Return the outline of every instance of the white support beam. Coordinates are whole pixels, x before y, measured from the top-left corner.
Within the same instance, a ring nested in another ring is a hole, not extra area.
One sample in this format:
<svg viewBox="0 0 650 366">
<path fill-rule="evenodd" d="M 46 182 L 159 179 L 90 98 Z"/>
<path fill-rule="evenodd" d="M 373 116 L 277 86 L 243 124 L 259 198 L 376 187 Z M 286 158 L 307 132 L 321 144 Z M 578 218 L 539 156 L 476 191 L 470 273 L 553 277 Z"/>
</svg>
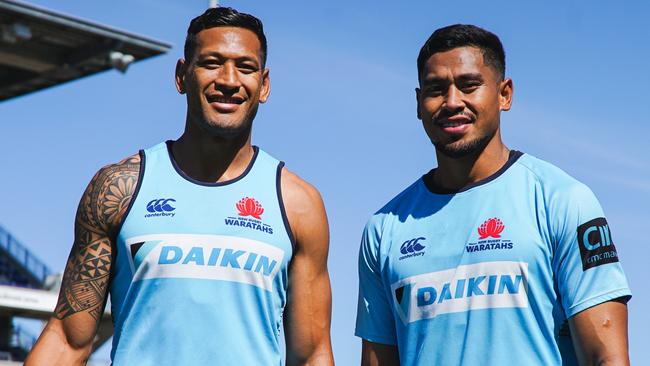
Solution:
<svg viewBox="0 0 650 366">
<path fill-rule="evenodd" d="M 48 291 L 24 288 L 15 287 L 0 285 L 0 313 L 15 315 L 23 317 L 46 320 L 50 318 L 56 305 L 58 297 L 56 293 Z"/>
<path fill-rule="evenodd" d="M 0 315 L 18 316 L 18 317 L 42 320 L 46 321 L 51 317 L 56 306 L 58 298 L 57 292 L 15 287 L 0 285 Z M 112 336 L 113 330 L 113 326 L 110 314 L 110 306 L 107 305 L 99 326 L 98 332 L 95 339 L 93 348 L 97 349 Z"/>
</svg>

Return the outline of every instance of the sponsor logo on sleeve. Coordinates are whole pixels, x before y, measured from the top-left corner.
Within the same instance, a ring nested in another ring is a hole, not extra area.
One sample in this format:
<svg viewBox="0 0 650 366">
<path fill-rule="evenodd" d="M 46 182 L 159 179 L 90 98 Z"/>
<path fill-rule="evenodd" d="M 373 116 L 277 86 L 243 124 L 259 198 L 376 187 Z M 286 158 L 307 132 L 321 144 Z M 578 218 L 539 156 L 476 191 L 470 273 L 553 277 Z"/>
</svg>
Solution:
<svg viewBox="0 0 650 366">
<path fill-rule="evenodd" d="M 264 209 L 260 202 L 252 197 L 243 197 L 234 205 L 238 212 L 238 216 L 230 216 L 225 219 L 225 224 L 231 226 L 237 226 L 251 229 L 267 233 L 268 234 L 273 234 L 273 228 L 269 225 L 262 222 L 262 214 L 264 213 Z"/>
<path fill-rule="evenodd" d="M 397 312 L 404 324 L 436 317 L 444 314 L 496 308 L 528 308 L 527 284 L 528 272 L 528 263 L 524 262 L 502 261 L 493 261 L 460 266 L 451 269 L 412 276 L 396 282 L 391 285 L 391 291 Z"/>
<path fill-rule="evenodd" d="M 619 261 L 616 249 L 612 240 L 611 233 L 607 221 L 603 216 L 589 221 L 577 227 L 577 237 L 581 255 L 583 271 L 600 265 Z"/>
</svg>

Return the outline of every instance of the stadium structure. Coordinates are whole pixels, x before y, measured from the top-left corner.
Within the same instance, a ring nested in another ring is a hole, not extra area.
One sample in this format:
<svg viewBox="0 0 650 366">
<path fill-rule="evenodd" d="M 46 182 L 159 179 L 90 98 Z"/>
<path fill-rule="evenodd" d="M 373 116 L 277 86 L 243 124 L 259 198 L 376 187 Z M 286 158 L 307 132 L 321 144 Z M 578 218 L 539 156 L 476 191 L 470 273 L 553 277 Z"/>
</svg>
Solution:
<svg viewBox="0 0 650 366">
<path fill-rule="evenodd" d="M 25 3 L 11 0 L 0 0 L 0 102 L 108 70 L 115 69 L 124 73 L 132 63 L 167 52 L 171 48 L 169 44 Z M 31 334 L 16 324 L 15 318 L 24 318 L 45 321 L 50 318 L 56 304 L 61 281 L 61 274 L 52 271 L 4 227 L 0 226 L 0 366 L 21 364 L 37 338 L 37 334 Z M 111 337 L 113 328 L 109 312 L 101 319 L 99 331 L 94 343 L 95 349 Z"/>
</svg>

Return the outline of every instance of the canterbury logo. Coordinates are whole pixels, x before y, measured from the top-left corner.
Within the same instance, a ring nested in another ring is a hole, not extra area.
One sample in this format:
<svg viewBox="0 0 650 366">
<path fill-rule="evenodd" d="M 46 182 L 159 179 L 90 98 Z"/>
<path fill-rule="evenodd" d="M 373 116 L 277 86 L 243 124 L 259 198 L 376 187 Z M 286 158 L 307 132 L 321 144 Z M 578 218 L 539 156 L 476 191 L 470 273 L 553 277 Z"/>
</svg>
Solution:
<svg viewBox="0 0 650 366">
<path fill-rule="evenodd" d="M 263 207 L 258 201 L 253 198 L 249 197 L 245 197 L 236 203 L 236 207 L 238 210 L 240 216 L 251 216 L 256 219 L 261 220 L 261 215 L 264 211 Z"/>
<path fill-rule="evenodd" d="M 166 199 L 162 199 L 156 199 L 152 200 L 148 203 L 146 208 L 148 212 L 154 213 L 159 212 L 159 213 L 166 212 L 171 212 L 176 209 L 170 204 L 177 201 L 171 198 Z"/>
<path fill-rule="evenodd" d="M 485 239 L 489 237 L 498 238 L 502 237 L 499 235 L 504 231 L 505 227 L 503 223 L 500 219 L 496 218 L 491 218 L 487 220 L 478 228 L 479 240 Z"/>
<path fill-rule="evenodd" d="M 420 242 L 420 240 L 427 240 L 423 237 L 420 237 L 405 241 L 401 246 L 400 248 L 400 252 L 405 255 L 411 253 L 418 252 L 424 249 L 425 247 Z"/>
</svg>

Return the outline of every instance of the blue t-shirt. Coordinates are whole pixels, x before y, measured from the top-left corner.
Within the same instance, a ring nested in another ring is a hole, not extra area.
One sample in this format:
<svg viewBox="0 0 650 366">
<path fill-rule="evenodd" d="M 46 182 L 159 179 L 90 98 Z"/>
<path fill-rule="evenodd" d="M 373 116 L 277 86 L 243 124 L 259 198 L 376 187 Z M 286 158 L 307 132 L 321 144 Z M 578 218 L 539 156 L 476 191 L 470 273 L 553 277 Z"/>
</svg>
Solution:
<svg viewBox="0 0 650 366">
<path fill-rule="evenodd" d="M 163 366 L 220 365 L 253 366 L 282 364 L 281 341 L 279 335 L 284 307 L 287 303 L 288 267 L 293 251 L 292 240 L 280 192 L 280 176 L 283 164 L 256 147 L 252 161 L 240 177 L 226 182 L 208 183 L 195 181 L 180 170 L 171 155 L 169 144 L 162 143 L 141 152 L 142 161 L 138 188 L 117 239 L 114 273 L 111 284 L 111 304 L 115 330 L 111 357 L 114 365 Z"/>
<path fill-rule="evenodd" d="M 362 238 L 359 262 L 359 296 L 356 335 L 372 342 L 397 345 L 402 365 L 572 365 L 577 364 L 566 320 L 581 311 L 606 301 L 631 296 L 603 211 L 590 189 L 552 165 L 528 155 L 513 151 L 507 164 L 490 178 L 454 193 L 438 192 L 419 179 L 380 210 L 369 220 Z"/>
</svg>

